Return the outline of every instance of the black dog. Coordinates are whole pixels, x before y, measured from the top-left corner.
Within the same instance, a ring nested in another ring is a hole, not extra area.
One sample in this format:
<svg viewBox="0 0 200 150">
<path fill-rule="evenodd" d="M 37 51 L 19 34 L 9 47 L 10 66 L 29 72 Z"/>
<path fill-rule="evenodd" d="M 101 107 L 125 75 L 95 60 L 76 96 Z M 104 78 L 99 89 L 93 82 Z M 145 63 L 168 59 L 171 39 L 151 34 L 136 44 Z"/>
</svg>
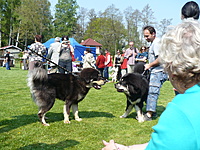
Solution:
<svg viewBox="0 0 200 150">
<path fill-rule="evenodd" d="M 146 101 L 148 93 L 149 85 L 148 81 L 142 74 L 136 73 L 128 73 L 121 78 L 119 82 L 115 84 L 115 88 L 116 88 L 118 92 L 122 92 L 126 95 L 127 99 L 127 105 L 125 111 L 125 113 L 121 116 L 119 117 L 123 118 L 127 117 L 133 108 L 134 106 L 137 114 L 136 120 L 137 118 L 138 122 L 144 122 L 144 117 L 142 112 L 143 104 Z M 142 72 L 144 72 L 143 70 Z"/>
<path fill-rule="evenodd" d="M 101 89 L 101 85 L 105 84 L 104 80 L 101 78 L 99 73 L 96 69 L 90 68 L 83 69 L 78 75 L 75 75 L 71 73 L 67 74 L 61 74 L 57 73 L 49 74 L 47 76 L 46 70 L 40 67 L 36 67 L 33 71 L 30 71 L 28 81 L 28 85 L 32 94 L 32 96 L 39 108 L 38 116 L 41 121 L 45 126 L 49 126 L 50 125 L 46 123 L 45 119 L 45 115 L 53 106 L 56 98 L 65 101 L 64 108 L 64 123 L 70 123 L 69 118 L 70 113 L 70 109 L 72 106 L 73 115 L 74 113 L 75 120 L 79 121 L 83 120 L 78 116 L 78 103 L 83 100 L 88 92 L 89 92 L 90 88 L 94 87 L 96 89 Z"/>
<path fill-rule="evenodd" d="M 135 65 L 134 69 L 134 73 L 137 73 L 142 74 L 149 82 L 150 77 L 150 73 L 149 70 L 145 70 L 145 65 L 144 67 L 145 63 L 143 62 L 139 62 Z"/>
</svg>

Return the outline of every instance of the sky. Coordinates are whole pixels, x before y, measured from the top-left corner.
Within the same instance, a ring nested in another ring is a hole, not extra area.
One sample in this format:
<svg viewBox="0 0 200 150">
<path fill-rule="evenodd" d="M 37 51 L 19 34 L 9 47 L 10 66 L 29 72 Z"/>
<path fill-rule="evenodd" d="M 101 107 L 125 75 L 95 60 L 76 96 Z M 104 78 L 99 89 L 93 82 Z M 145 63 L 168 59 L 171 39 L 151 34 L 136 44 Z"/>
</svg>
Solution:
<svg viewBox="0 0 200 150">
<path fill-rule="evenodd" d="M 138 9 L 140 11 L 148 4 L 154 13 L 155 21 L 159 22 L 164 19 L 173 19 L 172 21 L 172 25 L 176 25 L 181 22 L 180 15 L 181 17 L 181 9 L 184 4 L 190 0 L 77 0 L 77 4 L 81 7 L 87 8 L 88 10 L 93 9 L 95 10 L 95 12 L 101 11 L 102 12 L 111 5 L 114 4 L 116 8 L 117 8 L 123 13 L 126 8 L 130 6 L 134 9 Z M 48 0 L 51 2 L 51 6 L 52 14 L 54 14 L 55 9 L 55 5 L 57 2 L 57 0 Z M 200 7 L 200 0 L 192 0 L 196 2 L 197 2 Z"/>
</svg>

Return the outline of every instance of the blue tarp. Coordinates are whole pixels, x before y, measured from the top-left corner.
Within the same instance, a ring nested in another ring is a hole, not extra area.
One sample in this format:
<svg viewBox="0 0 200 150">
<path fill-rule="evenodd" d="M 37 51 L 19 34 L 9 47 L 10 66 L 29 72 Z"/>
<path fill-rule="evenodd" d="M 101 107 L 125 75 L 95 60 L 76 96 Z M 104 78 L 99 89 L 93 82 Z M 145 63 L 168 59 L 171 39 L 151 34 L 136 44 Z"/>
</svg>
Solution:
<svg viewBox="0 0 200 150">
<path fill-rule="evenodd" d="M 87 49 L 85 48 L 90 48 L 92 51 L 91 52 L 94 56 L 96 59 L 96 47 L 89 47 L 83 46 L 77 42 L 74 38 L 69 38 L 71 46 L 72 45 L 74 49 L 74 56 L 77 61 L 82 61 L 82 57 L 80 56 L 84 56 L 84 51 Z M 43 43 L 47 49 L 51 46 L 49 45 L 55 42 L 55 38 L 52 38 L 50 39 L 44 43 Z"/>
</svg>

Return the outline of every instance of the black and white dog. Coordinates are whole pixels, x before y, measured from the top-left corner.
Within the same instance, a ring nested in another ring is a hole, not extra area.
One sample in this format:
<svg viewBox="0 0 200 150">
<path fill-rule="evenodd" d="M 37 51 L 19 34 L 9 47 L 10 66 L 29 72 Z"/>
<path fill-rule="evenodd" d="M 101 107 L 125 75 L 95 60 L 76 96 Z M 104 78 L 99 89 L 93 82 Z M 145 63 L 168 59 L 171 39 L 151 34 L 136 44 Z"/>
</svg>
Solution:
<svg viewBox="0 0 200 150">
<path fill-rule="evenodd" d="M 38 116 L 43 125 L 48 126 L 50 125 L 46 123 L 45 119 L 45 115 L 53 106 L 56 98 L 57 98 L 64 101 L 64 123 L 70 123 L 69 119 L 70 111 L 71 106 L 72 107 L 73 115 L 74 113 L 75 120 L 79 121 L 83 120 L 78 116 L 78 103 L 83 100 L 89 91 L 92 87 L 96 89 L 101 89 L 101 86 L 105 84 L 105 80 L 101 77 L 99 72 L 95 69 L 91 68 L 86 68 L 81 71 L 80 74 L 75 75 L 71 73 L 67 74 L 63 74 L 57 73 L 47 74 L 46 70 L 41 67 L 42 65 L 38 63 L 33 71 L 30 71 L 28 79 L 28 85 L 30 88 L 31 93 L 34 100 L 38 106 L 39 108 Z"/>
<path fill-rule="evenodd" d="M 135 72 L 136 73 L 129 73 L 123 76 L 118 83 L 115 84 L 115 88 L 116 88 L 118 92 L 122 92 L 126 95 L 127 99 L 127 105 L 125 111 L 125 113 L 119 118 L 124 118 L 128 116 L 128 115 L 132 110 L 134 106 L 137 114 L 136 120 L 137 118 L 138 122 L 144 122 L 144 118 L 142 110 L 144 104 L 142 104 L 146 101 L 148 94 L 149 84 L 147 79 L 144 75 L 140 74 L 142 72 L 143 74 L 144 69 L 144 65 L 140 64 L 139 63 L 137 67 L 137 64 L 135 70 L 137 70 L 138 67 L 140 71 L 139 73 Z M 140 68 L 141 67 L 143 68 Z"/>
</svg>

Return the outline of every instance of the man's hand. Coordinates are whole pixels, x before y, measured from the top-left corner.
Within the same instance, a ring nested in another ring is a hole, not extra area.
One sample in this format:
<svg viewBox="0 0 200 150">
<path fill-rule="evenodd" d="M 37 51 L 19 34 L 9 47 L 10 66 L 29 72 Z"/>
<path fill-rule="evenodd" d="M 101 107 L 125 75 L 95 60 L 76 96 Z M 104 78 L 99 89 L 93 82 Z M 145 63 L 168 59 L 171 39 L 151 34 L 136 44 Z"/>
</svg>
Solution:
<svg viewBox="0 0 200 150">
<path fill-rule="evenodd" d="M 145 70 L 147 70 L 151 68 L 151 66 L 152 65 L 148 64 L 143 65 L 145 66 Z"/>
</svg>

